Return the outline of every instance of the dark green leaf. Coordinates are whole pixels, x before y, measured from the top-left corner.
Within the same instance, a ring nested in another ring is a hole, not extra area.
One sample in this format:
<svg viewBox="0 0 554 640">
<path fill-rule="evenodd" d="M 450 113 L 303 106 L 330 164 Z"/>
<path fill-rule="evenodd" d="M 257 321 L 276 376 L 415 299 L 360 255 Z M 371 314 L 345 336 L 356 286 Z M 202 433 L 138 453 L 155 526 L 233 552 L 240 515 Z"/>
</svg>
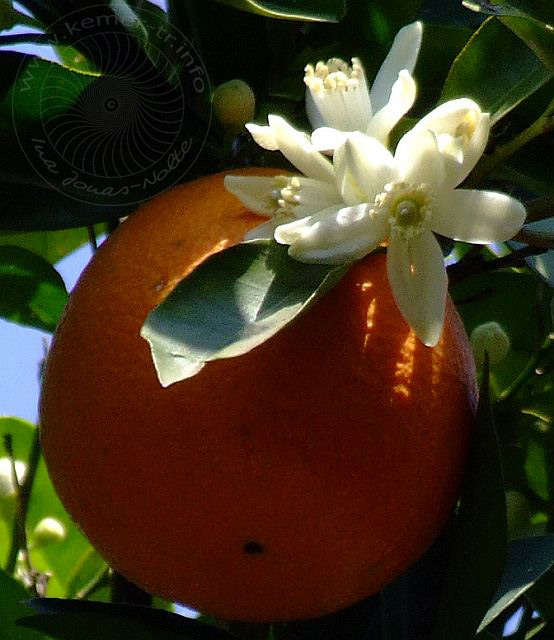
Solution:
<svg viewBox="0 0 554 640">
<path fill-rule="evenodd" d="M 9 233 L 0 231 L 0 246 L 10 245 L 21 247 L 39 255 L 52 264 L 53 264 L 86 243 L 89 239 L 87 230 L 82 228 L 54 231 L 20 232 Z M 94 230 L 96 235 L 100 234 L 103 230 L 99 227 Z"/>
<path fill-rule="evenodd" d="M 165 301 L 148 315 L 140 334 L 149 342 L 160 383 L 165 386 L 194 375 L 199 372 L 208 361 L 244 354 L 268 339 L 290 322 L 339 280 L 346 271 L 345 267 L 303 264 L 290 258 L 285 247 L 274 242 L 264 241 L 239 244 L 210 257 L 180 283 Z"/>
<path fill-rule="evenodd" d="M 479 632 L 486 627 L 531 587 L 554 563 L 554 535 L 547 535 L 514 540 L 509 543 L 505 570 L 493 604 L 487 612 L 480 625 Z"/>
<path fill-rule="evenodd" d="M 67 293 L 62 278 L 46 260 L 22 248 L 13 246 L 0 246 L 0 315 L 11 321 L 40 328 L 49 331 L 53 331 L 59 319 L 67 300 Z"/>
<path fill-rule="evenodd" d="M 554 74 L 554 27 L 545 25 L 535 20 L 524 18 L 506 16 L 501 18 L 501 21 L 526 43 L 529 47 L 550 71 Z"/>
<path fill-rule="evenodd" d="M 140 640 L 237 640 L 234 636 L 215 628 L 164 610 L 138 606 L 79 601 L 75 600 L 37 599 L 28 601 L 28 605 L 41 613 L 20 618 L 16 623 L 22 627 L 39 630 L 58 640 L 121 640 L 125 639 Z"/>
<path fill-rule="evenodd" d="M 554 571 L 551 567 L 546 573 L 539 578 L 529 590 L 526 595 L 535 610 L 539 611 L 542 619 L 550 622 L 554 620 Z M 554 565 L 554 540 L 552 540 L 551 551 L 552 562 Z"/>
<path fill-rule="evenodd" d="M 344 15 L 346 11 L 346 0 L 304 0 L 301 4 L 295 0 L 217 0 L 220 2 L 244 11 L 272 18 L 278 18 L 325 22 L 338 22 Z"/>
<path fill-rule="evenodd" d="M 533 18 L 538 21 L 554 25 L 554 5 L 550 0 L 464 0 L 463 4 L 468 8 L 485 13 L 501 16 L 506 15 Z"/>
<path fill-rule="evenodd" d="M 474 99 L 484 111 L 490 112 L 493 123 L 499 120 L 522 101 L 540 88 L 552 75 L 525 43 L 496 18 L 490 18 L 482 24 L 453 63 L 445 83 L 440 102 L 465 96 Z M 490 74 L 492 69 L 496 70 L 494 74 Z"/>
<path fill-rule="evenodd" d="M 497 589 L 502 573 L 506 552 L 507 522 L 501 464 L 497 438 L 490 405 L 488 377 L 488 368 L 486 365 L 481 386 L 476 428 L 467 467 L 466 477 L 462 491 L 459 514 L 452 545 L 452 551 L 447 570 L 445 586 L 437 615 L 436 627 L 433 636 L 434 640 L 467 640 L 472 638 L 488 608 Z"/>
<path fill-rule="evenodd" d="M 115 219 L 130 214 L 137 206 L 133 204 L 114 206 L 100 205 L 76 200 L 59 191 L 26 184 L 6 184 L 0 182 L 0 187 L 4 194 L 0 202 L 0 230 L 13 231 L 58 230 L 79 227 Z"/>
<path fill-rule="evenodd" d="M 26 608 L 21 602 L 29 597 L 28 593 L 21 584 L 9 577 L 5 572 L 0 569 L 0 640 L 39 640 L 44 637 L 41 633 L 16 626 L 15 621 L 27 612 Z"/>
</svg>

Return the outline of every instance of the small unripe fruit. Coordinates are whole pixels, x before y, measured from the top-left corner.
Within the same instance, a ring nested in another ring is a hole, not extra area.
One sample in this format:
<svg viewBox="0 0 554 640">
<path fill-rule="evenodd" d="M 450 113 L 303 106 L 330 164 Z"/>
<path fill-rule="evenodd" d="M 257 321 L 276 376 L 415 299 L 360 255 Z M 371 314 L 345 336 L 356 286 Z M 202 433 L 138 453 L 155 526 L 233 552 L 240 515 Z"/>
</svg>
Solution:
<svg viewBox="0 0 554 640">
<path fill-rule="evenodd" d="M 9 457 L 0 458 L 0 518 L 8 522 L 12 522 L 15 513 L 16 493 L 16 488 L 13 481 L 12 468 L 12 462 Z M 17 478 L 20 484 L 24 481 L 26 474 L 26 464 L 20 461 L 16 461 L 15 464 Z"/>
<path fill-rule="evenodd" d="M 53 517 L 46 517 L 39 521 L 33 531 L 32 536 L 33 548 L 43 547 L 63 540 L 66 536 L 66 530 L 62 523 Z"/>
<path fill-rule="evenodd" d="M 250 86 L 245 81 L 238 79 L 234 79 L 219 85 L 215 91 L 213 97 L 213 109 L 216 116 L 224 128 L 230 133 L 239 133 L 245 124 L 253 119 L 255 112 L 255 96 Z"/>
<path fill-rule="evenodd" d="M 15 499 L 16 489 L 13 479 L 12 470 L 12 463 L 9 457 L 0 458 L 0 501 Z M 15 461 L 16 474 L 20 485 L 23 482 L 26 474 L 26 465 L 20 461 Z"/>
<path fill-rule="evenodd" d="M 500 362 L 507 354 L 510 348 L 510 339 L 502 327 L 496 322 L 492 321 L 477 326 L 471 333 L 470 340 L 474 355 L 477 368 L 483 367 L 485 350 L 488 353 L 490 365 L 494 365 Z"/>
</svg>

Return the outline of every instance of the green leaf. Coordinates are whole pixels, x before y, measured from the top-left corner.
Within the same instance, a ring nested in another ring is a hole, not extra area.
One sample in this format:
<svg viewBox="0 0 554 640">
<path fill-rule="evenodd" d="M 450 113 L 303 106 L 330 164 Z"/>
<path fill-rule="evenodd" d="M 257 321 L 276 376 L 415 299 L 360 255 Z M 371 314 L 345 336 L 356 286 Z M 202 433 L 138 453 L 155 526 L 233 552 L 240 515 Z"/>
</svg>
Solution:
<svg viewBox="0 0 554 640">
<path fill-rule="evenodd" d="M 0 290 L 2 294 L 0 298 L 0 315 L 13 322 L 53 331 L 67 302 L 67 292 L 62 278 L 48 262 L 42 258 L 25 249 L 13 246 L 0 246 Z"/>
<path fill-rule="evenodd" d="M 505 502 L 500 453 L 490 403 L 487 365 L 485 370 L 481 387 L 477 420 L 461 498 L 459 514 L 453 539 L 451 556 L 447 568 L 444 592 L 439 606 L 433 640 L 467 640 L 473 637 L 494 596 L 501 578 L 506 554 L 507 527 Z"/>
<path fill-rule="evenodd" d="M 550 24 L 554 26 L 554 6 L 550 0 L 492 0 L 464 0 L 463 3 L 466 7 L 475 11 L 501 16 L 507 15 L 533 18 L 538 21 Z"/>
<path fill-rule="evenodd" d="M 550 480 L 547 468 L 546 452 L 544 445 L 533 439 L 528 444 L 526 457 L 524 466 L 529 485 L 533 492 L 545 501 L 549 501 L 550 497 Z"/>
<path fill-rule="evenodd" d="M 547 572 L 554 563 L 554 535 L 547 535 L 514 540 L 509 543 L 505 570 L 493 603 L 481 622 L 479 632 L 487 626 L 509 607 L 521 596 L 535 584 L 537 580 Z"/>
<path fill-rule="evenodd" d="M 533 608 L 539 612 L 543 620 L 550 621 L 554 620 L 554 571 L 552 567 L 535 582 L 529 590 L 526 596 L 533 606 Z M 551 556 L 554 556 L 554 540 L 552 540 L 551 549 L 552 552 Z M 554 565 L 554 557 L 552 557 L 552 562 Z"/>
<path fill-rule="evenodd" d="M 29 606 L 41 613 L 37 615 L 30 615 L 19 619 L 17 624 L 25 628 L 39 630 L 58 640 L 120 640 L 124 639 L 141 640 L 236 640 L 236 637 L 215 628 L 164 610 L 138 606 L 69 600 L 47 599 L 28 600 Z"/>
<path fill-rule="evenodd" d="M 149 313 L 140 333 L 149 343 L 160 383 L 165 386 L 194 375 L 209 361 L 241 355 L 256 347 L 271 337 L 290 322 L 337 282 L 346 271 L 345 267 L 303 264 L 290 258 L 285 247 L 274 242 L 263 241 L 238 244 L 210 257 L 181 282 L 163 303 Z"/>
<path fill-rule="evenodd" d="M 440 102 L 462 97 L 467 97 L 476 101 L 483 111 L 489 112 L 493 123 L 501 119 L 522 101 L 540 88 L 552 75 L 525 43 L 496 18 L 489 18 L 481 25 L 455 60 L 446 79 Z M 496 70 L 494 74 L 490 74 L 492 69 Z"/>
<path fill-rule="evenodd" d="M 30 184 L 8 184 L 0 182 L 3 197 L 0 201 L 0 230 L 15 231 L 56 230 L 79 227 L 115 219 L 128 215 L 137 208 L 135 204 L 127 204 L 119 206 L 100 205 L 76 200 L 57 190 L 47 189 Z"/>
<path fill-rule="evenodd" d="M 0 636 L 1 640 L 39 640 L 44 637 L 41 633 L 16 626 L 15 621 L 27 612 L 26 608 L 21 602 L 25 600 L 30 596 L 21 584 L 17 582 L 0 569 Z"/>
<path fill-rule="evenodd" d="M 506 357 L 491 369 L 491 386 L 497 395 L 511 386 L 535 355 L 537 348 L 544 340 L 545 327 L 550 326 L 549 311 L 546 305 L 538 306 L 543 284 L 531 273 L 504 270 L 479 274 L 465 279 L 455 284 L 451 289 L 451 294 L 462 317 L 467 332 L 471 333 L 476 326 L 491 321 L 499 323 L 507 333 L 511 341 L 511 347 Z M 529 309 L 537 310 L 530 314 Z"/>
<path fill-rule="evenodd" d="M 554 27 L 545 25 L 535 20 L 531 19 L 515 17 L 502 17 L 501 21 L 526 43 L 529 47 L 550 71 L 554 73 Z"/>
<path fill-rule="evenodd" d="M 0 232 L 0 246 L 10 245 L 20 247 L 28 250 L 42 257 L 50 263 L 53 264 L 86 243 L 89 239 L 87 230 L 82 228 L 54 231 L 41 231 L 26 233 L 20 232 L 12 233 Z M 95 229 L 96 234 L 100 233 L 100 229 Z"/>
<path fill-rule="evenodd" d="M 344 15 L 346 11 L 346 0 L 304 0 L 300 3 L 295 0 L 217 0 L 220 2 L 241 10 L 272 18 L 300 20 L 323 22 L 338 22 Z"/>
</svg>

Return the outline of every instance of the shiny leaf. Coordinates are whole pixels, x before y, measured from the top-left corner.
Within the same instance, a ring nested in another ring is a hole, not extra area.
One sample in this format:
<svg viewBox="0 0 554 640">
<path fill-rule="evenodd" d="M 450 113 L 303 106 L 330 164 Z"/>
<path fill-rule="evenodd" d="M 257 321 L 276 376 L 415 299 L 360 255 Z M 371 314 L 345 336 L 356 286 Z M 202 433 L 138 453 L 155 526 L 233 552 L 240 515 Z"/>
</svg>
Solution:
<svg viewBox="0 0 554 640">
<path fill-rule="evenodd" d="M 533 586 L 538 579 L 549 570 L 554 563 L 554 535 L 547 535 L 520 539 L 511 541 L 509 545 L 505 569 L 502 579 L 492 605 L 485 615 L 479 627 L 479 632 L 487 626 L 529 589 Z"/>
<path fill-rule="evenodd" d="M 441 102 L 462 97 L 468 97 L 476 101 L 484 111 L 490 112 L 493 123 L 502 118 L 522 101 L 540 88 L 552 75 L 525 43 L 496 18 L 490 18 L 481 25 L 455 60 L 447 77 L 440 100 Z M 491 68 L 496 71 L 491 75 Z"/>
<path fill-rule="evenodd" d="M 0 300 L 0 315 L 10 321 L 43 329 L 53 331 L 59 319 L 67 300 L 67 293 L 62 278 L 48 262 L 39 256 L 19 247 L 11 246 L 0 246 L 0 289 L 2 293 Z"/>
<path fill-rule="evenodd" d="M 345 267 L 302 264 L 289 257 L 286 248 L 273 242 L 263 241 L 239 244 L 210 257 L 181 282 L 169 296 L 147 316 L 140 335 L 149 342 L 160 383 L 165 386 L 194 375 L 209 361 L 241 355 L 263 343 L 290 322 L 340 279 L 345 272 Z"/>
<path fill-rule="evenodd" d="M 338 22 L 344 15 L 346 11 L 346 5 L 345 0 L 304 0 L 301 4 L 294 0 L 218 0 L 223 3 L 241 10 L 272 18 L 290 19 L 323 22 Z"/>
</svg>

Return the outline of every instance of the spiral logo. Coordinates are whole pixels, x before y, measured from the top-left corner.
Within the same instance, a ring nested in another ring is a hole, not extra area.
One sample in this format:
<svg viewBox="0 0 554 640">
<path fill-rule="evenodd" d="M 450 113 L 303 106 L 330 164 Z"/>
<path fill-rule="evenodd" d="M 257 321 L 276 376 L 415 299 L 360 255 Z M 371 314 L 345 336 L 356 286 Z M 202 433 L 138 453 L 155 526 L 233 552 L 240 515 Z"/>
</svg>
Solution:
<svg viewBox="0 0 554 640">
<path fill-rule="evenodd" d="M 13 122 L 20 144 L 30 162 L 43 180 L 69 196 L 83 202 L 107 205 L 131 205 L 153 196 L 179 181 L 194 164 L 206 140 L 211 116 L 209 83 L 204 65 L 190 42 L 164 19 L 164 14 L 138 15 L 132 13 L 122 16 L 109 12 L 105 4 L 77 11 L 52 25 L 49 31 L 64 50 L 90 63 L 88 70 L 72 69 L 35 59 L 22 66 L 13 97 Z M 38 117 L 31 132 L 18 107 L 31 90 L 34 99 L 38 96 Z M 147 32 L 143 24 L 151 25 Z"/>
</svg>

